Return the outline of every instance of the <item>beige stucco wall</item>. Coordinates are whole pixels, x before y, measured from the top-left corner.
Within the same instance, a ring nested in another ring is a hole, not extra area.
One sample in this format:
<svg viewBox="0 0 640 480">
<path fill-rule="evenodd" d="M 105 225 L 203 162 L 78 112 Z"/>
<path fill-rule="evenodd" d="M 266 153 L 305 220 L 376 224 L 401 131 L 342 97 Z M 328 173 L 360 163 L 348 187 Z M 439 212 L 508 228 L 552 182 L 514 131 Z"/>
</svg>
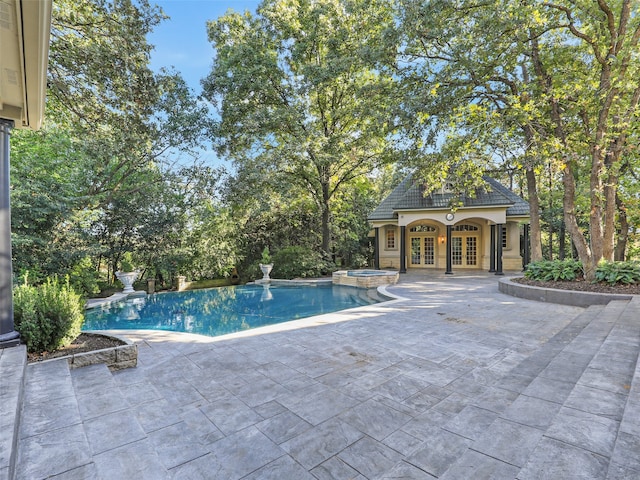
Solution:
<svg viewBox="0 0 640 480">
<path fill-rule="evenodd" d="M 489 270 L 490 266 L 490 226 L 494 223 L 493 219 L 503 219 L 507 233 L 507 246 L 503 250 L 503 270 L 522 270 L 522 259 L 520 255 L 520 230 L 519 221 L 507 221 L 503 211 L 495 215 L 489 215 L 490 211 L 478 209 L 464 212 L 457 212 L 453 222 L 447 222 L 444 216 L 447 212 L 437 213 L 433 216 L 426 218 L 423 213 L 420 217 L 417 213 L 405 214 L 402 219 L 405 223 L 406 231 L 405 264 L 408 269 L 446 269 L 446 224 L 470 223 L 480 227 L 478 243 L 478 269 Z M 436 236 L 436 251 L 435 266 L 412 267 L 409 262 L 410 249 L 409 244 L 410 228 L 418 224 L 428 224 L 436 227 L 436 231 L 432 234 Z M 373 227 L 379 228 L 379 243 L 377 247 L 380 268 L 400 269 L 400 226 L 386 222 L 374 222 Z M 391 229 L 395 231 L 395 248 L 388 250 L 386 232 Z M 460 269 L 469 269 L 458 266 L 453 266 L 453 270 Z M 491 220 L 485 217 L 490 216 Z M 483 217 L 478 217 L 479 213 Z"/>
</svg>

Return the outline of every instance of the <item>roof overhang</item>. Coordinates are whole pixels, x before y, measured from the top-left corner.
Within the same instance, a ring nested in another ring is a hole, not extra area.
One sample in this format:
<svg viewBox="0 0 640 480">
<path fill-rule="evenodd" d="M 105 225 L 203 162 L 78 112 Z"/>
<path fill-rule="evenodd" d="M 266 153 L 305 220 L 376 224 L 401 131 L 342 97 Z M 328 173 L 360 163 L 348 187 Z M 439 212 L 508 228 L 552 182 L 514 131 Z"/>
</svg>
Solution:
<svg viewBox="0 0 640 480">
<path fill-rule="evenodd" d="M 35 130 L 40 128 L 44 115 L 51 22 L 52 0 L 0 0 L 0 118 L 14 120 L 16 128 L 30 128 Z"/>
</svg>

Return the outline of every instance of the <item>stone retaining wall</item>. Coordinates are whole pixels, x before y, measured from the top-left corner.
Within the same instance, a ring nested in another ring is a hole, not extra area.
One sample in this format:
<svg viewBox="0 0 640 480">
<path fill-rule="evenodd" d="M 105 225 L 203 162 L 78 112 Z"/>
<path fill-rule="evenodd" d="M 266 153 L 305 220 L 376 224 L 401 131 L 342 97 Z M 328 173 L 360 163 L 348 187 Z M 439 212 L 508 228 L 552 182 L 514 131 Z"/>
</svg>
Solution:
<svg viewBox="0 0 640 480">
<path fill-rule="evenodd" d="M 635 296 L 631 295 L 599 293 L 547 288 L 532 286 L 514 282 L 509 278 L 501 278 L 499 281 L 499 291 L 512 296 L 531 300 L 551 303 L 583 307 L 587 307 L 591 305 L 605 305 L 614 300 L 630 300 Z"/>
<path fill-rule="evenodd" d="M 62 359 L 66 359 L 70 368 L 79 368 L 95 364 L 102 363 L 106 364 L 110 370 L 119 370 L 138 366 L 137 365 L 138 350 L 136 344 L 126 338 L 114 335 L 106 335 L 102 332 L 96 331 L 88 331 L 88 333 L 116 338 L 126 343 L 124 345 L 87 352 L 70 355 L 46 360 L 44 362 L 56 361 Z"/>
</svg>

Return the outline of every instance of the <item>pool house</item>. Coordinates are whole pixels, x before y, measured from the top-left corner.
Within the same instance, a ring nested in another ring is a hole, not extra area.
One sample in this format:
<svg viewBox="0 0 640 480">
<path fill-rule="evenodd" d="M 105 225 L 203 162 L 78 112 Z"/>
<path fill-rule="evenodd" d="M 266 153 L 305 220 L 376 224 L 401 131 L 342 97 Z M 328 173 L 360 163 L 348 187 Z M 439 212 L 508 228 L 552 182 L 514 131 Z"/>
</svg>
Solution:
<svg viewBox="0 0 640 480">
<path fill-rule="evenodd" d="M 462 205 L 453 211 L 450 206 L 454 194 L 445 188 L 425 196 L 425 186 L 409 175 L 382 202 L 368 218 L 371 225 L 375 248 L 375 267 L 381 269 L 397 269 L 401 273 L 413 270 L 444 269 L 445 273 L 452 274 L 456 270 L 484 270 L 501 274 L 506 270 L 521 270 L 529 258 L 529 203 L 491 177 L 483 177 L 486 186 L 477 190 L 474 195 L 465 195 L 460 199 Z"/>
</svg>

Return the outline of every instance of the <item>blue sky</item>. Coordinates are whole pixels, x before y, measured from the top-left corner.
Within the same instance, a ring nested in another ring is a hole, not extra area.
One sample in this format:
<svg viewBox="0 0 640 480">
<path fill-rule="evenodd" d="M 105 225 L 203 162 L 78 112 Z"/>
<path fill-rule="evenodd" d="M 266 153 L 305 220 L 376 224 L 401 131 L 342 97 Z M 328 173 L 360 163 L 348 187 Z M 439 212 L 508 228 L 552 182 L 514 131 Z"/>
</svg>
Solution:
<svg viewBox="0 0 640 480">
<path fill-rule="evenodd" d="M 239 12 L 248 10 L 254 13 L 261 0 L 157 0 L 149 2 L 159 5 L 169 18 L 157 26 L 148 38 L 148 42 L 156 47 L 151 56 L 151 68 L 156 71 L 162 67 L 174 67 L 182 76 L 190 87 L 198 96 L 201 92 L 200 80 L 208 75 L 212 64 L 213 50 L 207 38 L 206 23 L 223 15 L 230 9 Z M 200 159 L 213 166 L 221 165 L 221 161 L 206 142 L 199 151 Z"/>
<path fill-rule="evenodd" d="M 261 0 L 156 0 L 149 3 L 154 3 L 161 7 L 170 18 L 161 23 L 148 38 L 148 42 L 156 46 L 151 58 L 151 66 L 155 71 L 161 67 L 173 67 L 180 72 L 191 88 L 200 94 L 200 80 L 207 75 L 211 67 L 213 50 L 207 39 L 206 22 L 217 18 L 223 15 L 230 9 L 240 12 L 248 10 L 254 13 Z"/>
</svg>

